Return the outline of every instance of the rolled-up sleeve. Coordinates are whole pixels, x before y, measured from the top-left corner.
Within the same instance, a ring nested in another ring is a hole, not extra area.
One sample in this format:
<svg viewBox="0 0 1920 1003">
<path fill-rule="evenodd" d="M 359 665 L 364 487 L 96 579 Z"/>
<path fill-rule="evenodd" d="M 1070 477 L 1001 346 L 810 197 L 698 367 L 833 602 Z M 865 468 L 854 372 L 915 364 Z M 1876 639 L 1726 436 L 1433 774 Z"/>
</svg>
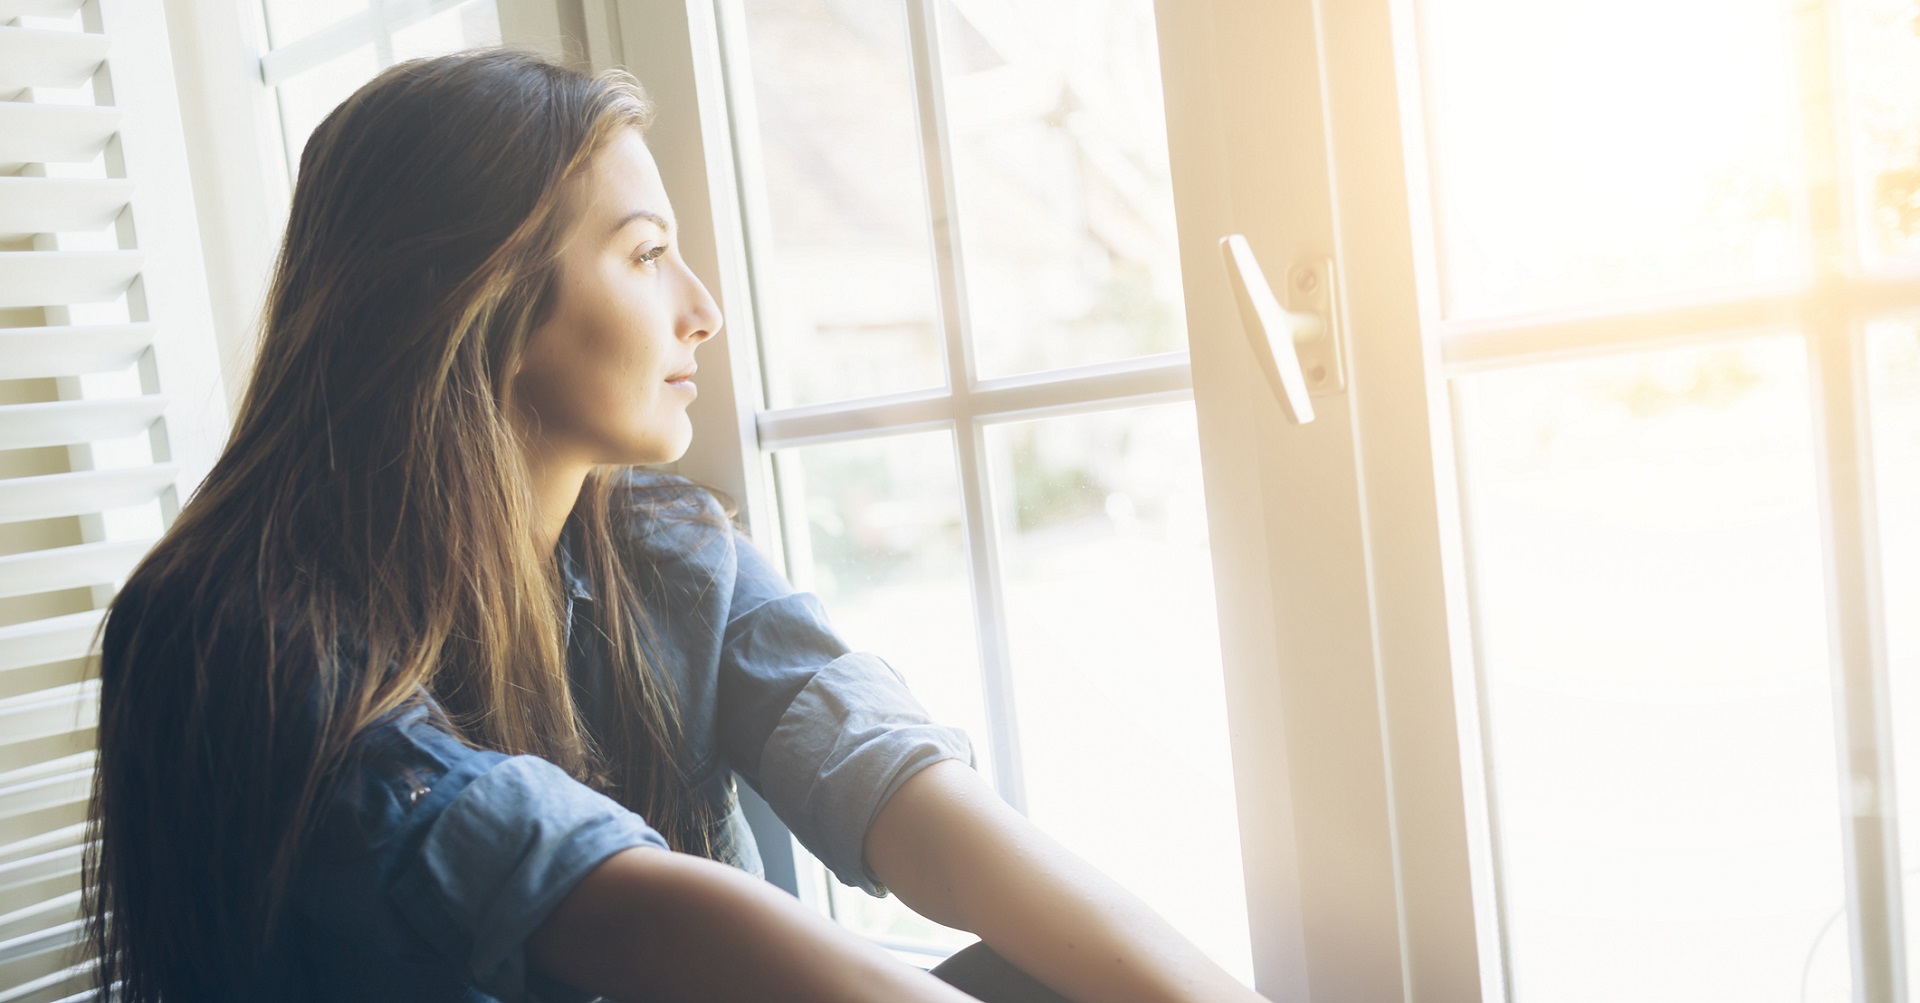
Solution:
<svg viewBox="0 0 1920 1003">
<path fill-rule="evenodd" d="M 971 762 L 971 748 L 963 731 L 934 723 L 891 668 L 875 655 L 851 652 L 820 669 L 795 698 L 766 742 L 761 761 L 761 792 L 797 835 L 843 882 L 879 895 L 885 890 L 864 863 L 863 850 L 866 831 L 882 806 L 904 782 L 924 767 L 949 758 Z"/>
<path fill-rule="evenodd" d="M 633 813 L 579 783 L 546 760 L 521 755 L 503 760 L 467 785 L 439 814 L 399 873 L 394 887 L 397 903 L 418 931 L 467 968 L 476 986 L 507 1003 L 526 998 L 525 941 L 582 878 L 613 854 L 635 846 L 666 847 L 662 838 Z"/>
<path fill-rule="evenodd" d="M 452 974 L 502 1003 L 593 999 L 527 970 L 524 942 L 586 875 L 611 855 L 632 847 L 666 847 L 662 838 L 637 815 L 587 787 L 544 759 L 469 748 L 415 710 L 364 739 L 367 749 L 338 785 L 303 873 L 296 906 L 305 919 L 355 948 L 402 965 L 409 960 Z"/>
<path fill-rule="evenodd" d="M 972 748 L 964 731 L 935 723 L 892 667 L 876 655 L 851 651 L 831 628 L 817 598 L 792 590 L 743 536 L 737 541 L 738 569 L 733 591 L 734 605 L 721 655 L 723 710 L 730 718 L 727 741 L 737 765 L 804 845 L 844 883 L 878 895 L 886 890 L 865 865 L 863 854 L 866 831 L 884 804 L 907 779 L 933 763 L 953 758 L 972 764 Z"/>
</svg>

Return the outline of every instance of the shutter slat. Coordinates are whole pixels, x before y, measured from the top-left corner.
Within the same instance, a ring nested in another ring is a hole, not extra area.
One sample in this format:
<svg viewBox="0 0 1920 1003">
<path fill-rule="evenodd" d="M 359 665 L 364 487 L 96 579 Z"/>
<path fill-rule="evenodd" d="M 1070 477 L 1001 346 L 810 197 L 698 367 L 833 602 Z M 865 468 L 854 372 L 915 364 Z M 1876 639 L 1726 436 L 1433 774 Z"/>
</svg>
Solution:
<svg viewBox="0 0 1920 1003">
<path fill-rule="evenodd" d="M 137 251 L 0 251 L 0 307 L 31 307 L 111 300 L 123 293 L 139 272 L 143 256 Z"/>
<path fill-rule="evenodd" d="M 17 89 L 31 87 L 77 88 L 87 83 L 104 59 L 108 48 L 108 37 L 99 34 L 14 27 L 0 27 L 0 89 Z"/>
<path fill-rule="evenodd" d="M 0 235 L 20 235 L 98 230 L 112 224 L 128 203 L 133 189 L 132 183 L 122 179 L 19 177 L 0 177 Z"/>
<path fill-rule="evenodd" d="M 196 479 L 213 451 L 218 392 L 210 378 L 205 292 L 196 286 L 199 249 L 190 205 L 154 194 L 153 179 L 185 181 L 185 150 L 176 133 L 146 127 L 170 119 L 180 104 L 167 56 L 164 12 L 151 0 L 0 0 L 0 99 L 0 141 L 0 312 L 33 311 L 11 320 L 42 326 L 0 326 L 0 380 L 61 380 L 61 393 L 22 393 L 43 403 L 0 404 L 0 450 L 41 449 L 56 463 L 63 447 L 102 444 L 101 457 L 117 457 L 127 444 L 144 459 L 150 431 L 155 454 L 178 462 L 53 473 L 89 463 L 37 466 L 32 475 L 0 479 L 0 534 L 13 542 L 0 550 L 0 601 L 89 586 L 102 598 L 150 551 L 153 541 L 113 539 L 67 547 L 72 518 L 105 511 L 112 536 L 126 515 L 170 521 L 165 499 L 183 474 Z M 93 1003 L 117 993 L 93 986 L 100 973 L 86 943 L 82 886 L 100 701 L 94 649 L 104 609 L 0 627 L 0 1003 Z M 89 100 L 110 66 L 116 107 L 62 102 Z M 30 28 L 7 23 L 24 15 L 63 19 Z M 190 408 L 178 422 L 162 420 L 174 414 L 163 391 Z M 68 305 L 83 323 L 58 325 Z"/>
<path fill-rule="evenodd" d="M 94 995 L 91 990 L 96 962 L 90 959 L 81 964 L 37 978 L 8 990 L 0 990 L 0 1003 L 67 1003 L 71 1000 L 90 1000 Z"/>
<path fill-rule="evenodd" d="M 78 844 L 0 865 L 0 890 L 62 877 L 78 873 L 81 869 L 85 851 L 85 844 Z"/>
<path fill-rule="evenodd" d="M 27 379 L 121 370 L 133 364 L 153 341 L 155 326 L 149 323 L 107 325 L 78 325 L 0 329 L 0 379 Z"/>
<path fill-rule="evenodd" d="M 82 904 L 82 896 L 80 890 L 72 890 L 0 916 L 0 939 L 11 939 L 26 933 L 64 923 L 78 917 Z"/>
<path fill-rule="evenodd" d="M 87 162 L 100 153 L 118 129 L 122 113 L 111 107 L 76 105 L 39 105 L 16 102 L 0 102 L 0 163 Z"/>
<path fill-rule="evenodd" d="M 0 627 L 0 672 L 84 657 L 91 653 L 92 640 L 104 616 L 105 610 L 92 610 L 47 619 Z"/>
<path fill-rule="evenodd" d="M 172 464 L 145 467 L 88 471 L 0 480 L 0 523 L 4 523 L 84 514 L 145 503 L 156 498 L 175 481 L 177 470 Z"/>
<path fill-rule="evenodd" d="M 153 545 L 154 537 L 127 540 L 116 540 L 45 549 L 0 557 L 0 598 L 34 594 L 117 582 L 124 578 Z"/>
<path fill-rule="evenodd" d="M 61 849 L 84 846 L 87 841 L 87 825 L 83 823 L 63 828 L 50 829 L 0 847 L 0 861 L 11 863 L 31 857 Z M 69 768 L 83 767 L 95 762 L 95 756 L 90 753 L 72 758 Z M 11 915 L 1 918 L 12 919 Z"/>
<path fill-rule="evenodd" d="M 28 958 L 77 946 L 84 934 L 84 922 L 76 920 L 0 943 L 0 965 L 6 965 Z"/>
<path fill-rule="evenodd" d="M 165 409 L 167 401 L 163 395 L 148 395 L 139 397 L 66 401 L 0 406 L 0 450 L 76 444 L 96 440 L 131 436 L 149 428 Z"/>
<path fill-rule="evenodd" d="M 0 733 L 7 743 L 22 742 L 93 728 L 97 723 L 99 706 L 99 685 L 97 680 L 88 680 L 70 685 L 0 701 Z"/>
<path fill-rule="evenodd" d="M 83 802 L 89 798 L 93 769 L 88 768 L 25 781 L 0 789 L 0 819 L 12 818 L 49 808 Z"/>
</svg>

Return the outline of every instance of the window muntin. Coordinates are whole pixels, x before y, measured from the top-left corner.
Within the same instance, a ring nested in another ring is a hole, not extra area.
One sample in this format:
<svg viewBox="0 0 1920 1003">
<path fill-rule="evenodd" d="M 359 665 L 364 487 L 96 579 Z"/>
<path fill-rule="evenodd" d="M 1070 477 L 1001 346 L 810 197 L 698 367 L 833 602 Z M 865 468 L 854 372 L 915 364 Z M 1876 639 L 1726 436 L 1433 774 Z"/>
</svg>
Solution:
<svg viewBox="0 0 1920 1003">
<path fill-rule="evenodd" d="M 365 14 L 374 8 L 376 0 L 263 0 L 270 42 L 274 48 L 286 48 L 323 29 L 331 27 L 357 14 Z"/>
<path fill-rule="evenodd" d="M 1866 325 L 1866 364 L 1871 420 L 1876 511 L 1880 514 L 1881 595 L 1888 661 L 1888 710 L 1894 742 L 1892 752 L 1897 804 L 1908 806 L 1920 805 L 1920 618 L 1904 612 L 1920 608 L 1920 510 L 1920 313 L 1903 317 L 1878 319 Z M 1902 825 L 1900 846 L 1902 898 L 1908 905 L 1905 946 L 1908 972 L 1920 971 L 1920 926 L 1914 905 L 1920 897 L 1920 823 Z"/>
</svg>

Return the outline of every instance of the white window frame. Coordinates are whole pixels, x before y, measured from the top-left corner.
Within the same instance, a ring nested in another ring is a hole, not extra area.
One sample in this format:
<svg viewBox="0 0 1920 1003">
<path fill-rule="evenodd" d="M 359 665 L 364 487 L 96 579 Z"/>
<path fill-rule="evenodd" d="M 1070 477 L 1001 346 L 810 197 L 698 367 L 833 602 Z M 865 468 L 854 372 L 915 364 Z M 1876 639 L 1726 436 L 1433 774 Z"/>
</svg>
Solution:
<svg viewBox="0 0 1920 1003">
<path fill-rule="evenodd" d="M 369 8 L 295 41 L 265 51 L 260 60 L 261 79 L 266 86 L 274 87 L 299 74 L 368 44 L 374 47 L 378 64 L 385 67 L 393 62 L 393 36 L 396 31 L 448 9 L 458 6 L 467 0 L 369 0 Z"/>
<path fill-rule="evenodd" d="M 1494 856 L 1448 380 L 1472 373 L 1750 336 L 1758 329 L 1800 329 L 1811 360 L 1832 656 L 1837 678 L 1843 824 L 1856 999 L 1903 999 L 1892 793 L 1889 787 L 1885 639 L 1875 561 L 1871 454 L 1864 436 L 1865 369 L 1857 329 L 1869 319 L 1920 307 L 1920 274 L 1857 272 L 1838 185 L 1806 192 L 1815 241 L 1813 274 L 1803 284 L 1495 322 L 1447 321 L 1438 303 L 1414 0 L 1255 5 L 1213 0 L 1160 0 L 1169 105 L 1202 110 L 1173 147 L 1214 151 L 1213 184 L 1177 186 L 1187 267 L 1202 267 L 1219 233 L 1245 229 L 1270 266 L 1331 253 L 1341 262 L 1353 390 L 1326 433 L 1284 427 L 1240 347 L 1195 336 L 1195 379 L 1203 421 L 1254 429 L 1237 442 L 1203 438 L 1211 495 L 1226 495 L 1213 531 L 1245 535 L 1249 553 L 1237 563 L 1216 551 L 1224 634 L 1256 657 L 1228 663 L 1240 731 L 1281 721 L 1294 738 L 1236 745 L 1236 769 L 1265 769 L 1267 783 L 1241 787 L 1260 986 L 1276 999 L 1506 998 Z M 1830 2 L 1800 6 L 1799 76 L 1808 177 L 1836 178 Z M 1193 330 L 1228 324 L 1224 297 L 1188 297 Z M 1258 867 L 1263 820 L 1270 840 L 1292 845 Z M 1309 529 L 1323 541 L 1315 551 L 1297 541 Z M 1237 611 L 1224 599 L 1254 593 Z"/>
</svg>

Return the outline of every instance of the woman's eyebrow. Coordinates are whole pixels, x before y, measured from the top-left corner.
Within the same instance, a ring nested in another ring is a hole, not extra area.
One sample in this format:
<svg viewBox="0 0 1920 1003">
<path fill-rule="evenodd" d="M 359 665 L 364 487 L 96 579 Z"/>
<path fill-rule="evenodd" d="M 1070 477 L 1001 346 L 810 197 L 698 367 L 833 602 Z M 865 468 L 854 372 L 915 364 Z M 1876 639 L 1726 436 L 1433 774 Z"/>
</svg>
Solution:
<svg viewBox="0 0 1920 1003">
<path fill-rule="evenodd" d="M 609 230 L 609 234 L 616 234 L 636 220 L 645 220 L 653 223 L 661 229 L 663 233 L 672 233 L 672 222 L 665 217 L 652 211 L 644 209 L 637 209 L 626 214 Z"/>
</svg>

